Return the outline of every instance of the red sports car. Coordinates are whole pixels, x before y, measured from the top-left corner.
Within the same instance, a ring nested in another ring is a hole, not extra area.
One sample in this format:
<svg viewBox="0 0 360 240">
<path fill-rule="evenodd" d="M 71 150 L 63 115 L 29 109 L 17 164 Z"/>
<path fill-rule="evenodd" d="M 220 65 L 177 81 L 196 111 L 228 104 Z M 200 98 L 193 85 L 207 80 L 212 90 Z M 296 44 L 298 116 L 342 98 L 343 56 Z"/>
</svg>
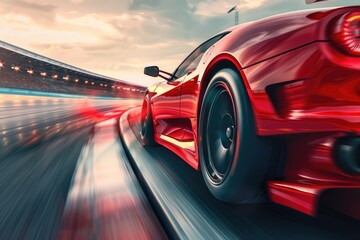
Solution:
<svg viewBox="0 0 360 240">
<path fill-rule="evenodd" d="M 194 168 L 201 171 L 207 186 L 215 197 L 225 202 L 242 203 L 262 202 L 268 198 L 272 201 L 314 216 L 321 196 L 327 196 L 326 203 L 356 218 L 360 218 L 360 122 L 360 6 L 347 7 L 306 10 L 279 15 L 237 26 L 220 33 L 203 43 L 186 58 L 173 73 L 168 73 L 155 66 L 145 68 L 145 74 L 155 77 L 159 76 L 166 80 L 154 84 L 147 89 L 142 107 L 141 122 L 141 134 L 144 145 L 161 144 L 177 154 Z"/>
</svg>

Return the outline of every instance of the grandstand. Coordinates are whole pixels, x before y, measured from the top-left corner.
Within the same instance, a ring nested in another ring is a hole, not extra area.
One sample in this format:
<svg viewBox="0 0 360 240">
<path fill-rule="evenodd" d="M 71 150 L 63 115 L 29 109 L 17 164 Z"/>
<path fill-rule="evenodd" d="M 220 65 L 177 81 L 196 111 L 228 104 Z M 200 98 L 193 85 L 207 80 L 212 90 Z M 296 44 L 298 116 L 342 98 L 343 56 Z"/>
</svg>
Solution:
<svg viewBox="0 0 360 240">
<path fill-rule="evenodd" d="M 137 85 L 128 83 L 112 78 L 97 74 L 36 54 L 4 42 L 0 41 L 0 87 L 23 89 L 60 93 L 84 95 L 90 96 L 129 97 L 139 97 L 143 95 L 145 88 Z"/>
</svg>

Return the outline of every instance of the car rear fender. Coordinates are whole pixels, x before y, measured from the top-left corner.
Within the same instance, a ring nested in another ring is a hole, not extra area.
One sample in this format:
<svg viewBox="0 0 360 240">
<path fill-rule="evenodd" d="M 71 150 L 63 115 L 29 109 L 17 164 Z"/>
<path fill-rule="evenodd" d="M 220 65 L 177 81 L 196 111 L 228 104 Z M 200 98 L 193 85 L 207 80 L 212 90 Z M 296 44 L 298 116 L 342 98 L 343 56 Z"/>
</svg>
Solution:
<svg viewBox="0 0 360 240">
<path fill-rule="evenodd" d="M 248 94 L 251 103 L 253 102 L 251 89 L 246 77 L 242 70 L 243 68 L 240 63 L 235 56 L 228 52 L 224 52 L 216 55 L 216 57 L 211 60 L 208 64 L 203 72 L 203 75 L 198 77 L 201 79 L 199 97 L 198 102 L 197 115 L 198 117 L 201 109 L 201 106 L 206 89 L 210 81 L 215 74 L 222 69 L 226 68 L 230 68 L 236 71 L 240 75 Z"/>
</svg>

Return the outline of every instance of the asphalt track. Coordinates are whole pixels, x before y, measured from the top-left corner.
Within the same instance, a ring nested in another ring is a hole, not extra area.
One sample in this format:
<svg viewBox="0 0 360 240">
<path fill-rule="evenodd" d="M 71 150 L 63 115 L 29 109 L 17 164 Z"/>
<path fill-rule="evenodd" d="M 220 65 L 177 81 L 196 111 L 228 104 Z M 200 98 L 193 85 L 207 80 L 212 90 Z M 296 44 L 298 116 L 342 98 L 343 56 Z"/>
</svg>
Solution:
<svg viewBox="0 0 360 240">
<path fill-rule="evenodd" d="M 126 148 L 133 167 L 156 211 L 164 227 L 171 238 L 190 239 L 305 239 L 359 239 L 360 233 L 359 222 L 324 207 L 320 209 L 319 217 L 314 218 L 292 210 L 271 203 L 247 205 L 235 205 L 222 203 L 215 199 L 208 191 L 200 173 L 194 170 L 173 153 L 161 146 L 143 147 L 140 142 L 140 124 L 139 119 L 140 109 L 138 108 L 123 114 L 120 121 L 121 137 Z"/>
<path fill-rule="evenodd" d="M 359 222 L 342 215 L 330 209 L 321 208 L 319 217 L 313 218 L 274 204 L 240 205 L 231 205 L 222 203 L 213 198 L 206 188 L 200 173 L 195 171 L 174 154 L 161 146 L 143 147 L 139 140 L 139 110 L 140 100 L 110 100 L 51 98 L 31 96 L 0 95 L 0 239 L 197 239 L 358 239 L 360 235 Z"/>
<path fill-rule="evenodd" d="M 121 236 L 136 236 L 142 239 L 162 239 L 164 234 L 151 209 L 141 188 L 133 174 L 125 163 L 116 125 L 121 114 L 128 109 L 140 104 L 139 100 L 111 100 L 59 98 L 32 96 L 0 95 L 0 239 L 118 239 L 119 234 L 117 230 L 121 230 Z"/>
</svg>

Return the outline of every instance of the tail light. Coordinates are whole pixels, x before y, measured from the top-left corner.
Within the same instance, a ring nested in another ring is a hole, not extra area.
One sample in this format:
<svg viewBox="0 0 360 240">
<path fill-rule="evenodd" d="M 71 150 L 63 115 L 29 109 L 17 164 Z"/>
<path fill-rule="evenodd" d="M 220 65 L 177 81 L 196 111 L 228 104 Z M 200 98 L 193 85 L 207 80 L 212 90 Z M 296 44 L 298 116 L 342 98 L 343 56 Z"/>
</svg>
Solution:
<svg viewBox="0 0 360 240">
<path fill-rule="evenodd" d="M 354 56 L 360 57 L 360 12 L 351 12 L 353 13 L 348 13 L 337 18 L 332 24 L 331 29 L 330 37 L 334 44 L 347 54 Z"/>
</svg>

